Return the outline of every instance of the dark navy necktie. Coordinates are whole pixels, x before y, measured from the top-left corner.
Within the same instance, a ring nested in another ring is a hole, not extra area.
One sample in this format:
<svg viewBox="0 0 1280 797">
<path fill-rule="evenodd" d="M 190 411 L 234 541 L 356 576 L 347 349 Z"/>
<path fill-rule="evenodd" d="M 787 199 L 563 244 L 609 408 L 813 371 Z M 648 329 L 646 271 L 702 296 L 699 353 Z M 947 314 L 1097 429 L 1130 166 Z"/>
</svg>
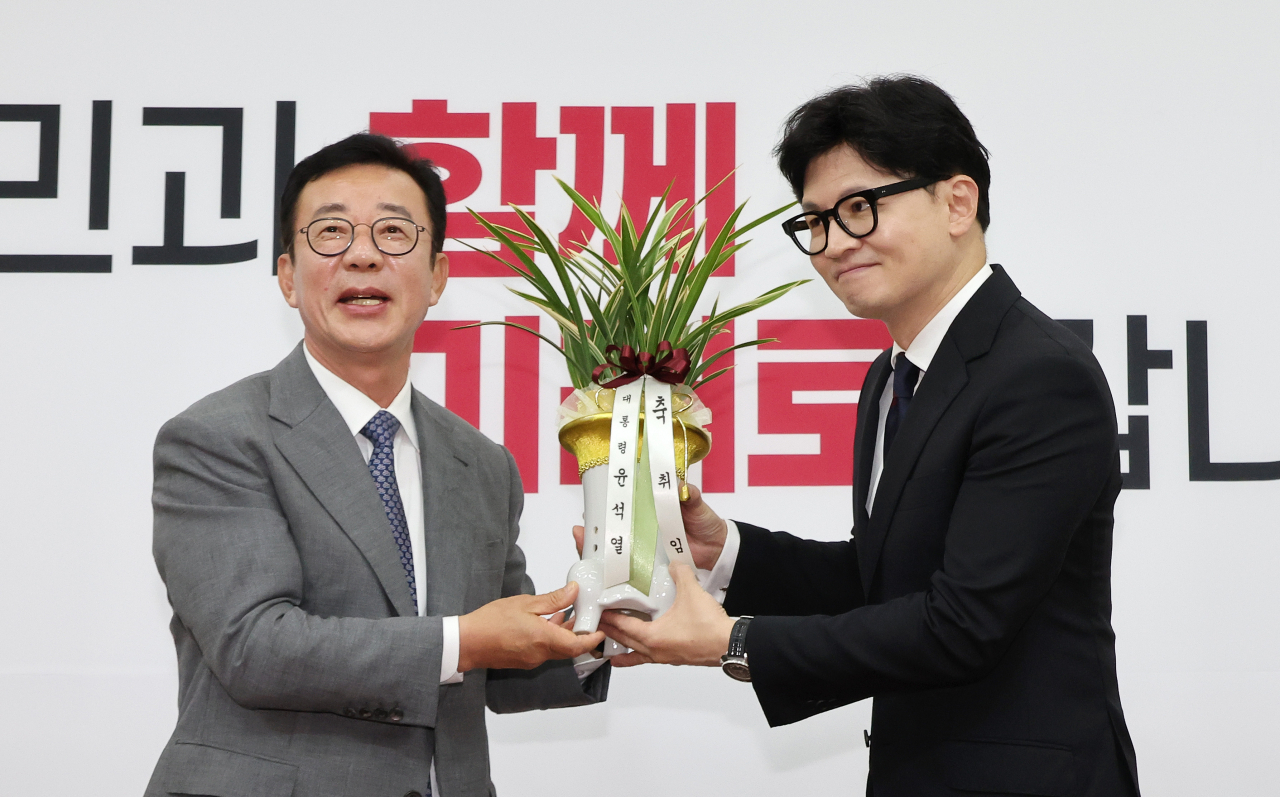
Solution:
<svg viewBox="0 0 1280 797">
<path fill-rule="evenodd" d="M 904 352 L 896 355 L 893 376 L 893 399 L 886 418 L 884 434 L 883 459 L 887 460 L 888 454 L 903 420 L 907 414 L 921 370 L 908 360 Z"/>
<path fill-rule="evenodd" d="M 393 447 L 396 434 L 400 427 L 400 422 L 386 410 L 380 410 L 361 430 L 361 434 L 372 442 L 374 447 L 368 466 L 382 501 L 385 513 L 400 554 L 400 561 L 404 569 L 409 590 L 416 614 L 418 607 L 417 593 L 411 546 L 407 521 L 395 473 Z"/>
</svg>

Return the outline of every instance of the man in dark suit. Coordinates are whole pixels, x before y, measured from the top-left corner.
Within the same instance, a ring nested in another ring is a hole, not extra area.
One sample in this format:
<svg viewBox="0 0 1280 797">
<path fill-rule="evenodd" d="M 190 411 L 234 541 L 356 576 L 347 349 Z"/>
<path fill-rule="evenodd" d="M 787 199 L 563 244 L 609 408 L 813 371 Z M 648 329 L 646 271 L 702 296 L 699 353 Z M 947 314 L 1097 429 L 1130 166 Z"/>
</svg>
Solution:
<svg viewBox="0 0 1280 797">
<path fill-rule="evenodd" d="M 928 81 L 905 76 L 841 88 L 808 102 L 792 115 L 778 149 L 779 161 L 805 212 L 788 221 L 785 229 L 853 315 L 884 320 L 895 343 L 870 368 L 859 399 L 855 443 L 853 540 L 823 543 L 720 519 L 695 493 L 684 509 L 697 564 L 727 584 L 722 610 L 685 569 L 677 568 L 678 605 L 652 625 L 613 615 L 601 627 L 636 651 L 614 662 L 717 664 L 752 684 L 770 725 L 788 723 L 874 696 L 867 793 L 882 797 L 966 794 L 1137 795 L 1136 763 L 1118 695 L 1110 593 L 1113 506 L 1121 486 L 1114 409 L 1105 377 L 1086 345 L 1025 300 L 1000 265 L 987 265 L 984 234 L 989 221 L 987 152 L 950 96 Z"/>
<path fill-rule="evenodd" d="M 579 637 L 542 617 L 573 604 L 577 585 L 535 597 L 517 539 L 524 492 L 511 454 L 414 389 L 408 379 L 414 334 L 446 285 L 445 198 L 436 170 L 386 138 L 359 134 L 323 149 L 296 165 L 283 192 L 279 284 L 287 302 L 301 313 L 305 339 L 276 367 L 206 397 L 164 425 L 155 444 L 154 555 L 171 603 L 180 679 L 178 725 L 161 755 L 146 793 L 299 797 L 366 795 L 477 797 L 492 795 L 484 707 L 500 712 L 589 704 L 604 698 L 607 668 L 580 680 L 569 661 L 603 641 L 600 634 Z"/>
</svg>

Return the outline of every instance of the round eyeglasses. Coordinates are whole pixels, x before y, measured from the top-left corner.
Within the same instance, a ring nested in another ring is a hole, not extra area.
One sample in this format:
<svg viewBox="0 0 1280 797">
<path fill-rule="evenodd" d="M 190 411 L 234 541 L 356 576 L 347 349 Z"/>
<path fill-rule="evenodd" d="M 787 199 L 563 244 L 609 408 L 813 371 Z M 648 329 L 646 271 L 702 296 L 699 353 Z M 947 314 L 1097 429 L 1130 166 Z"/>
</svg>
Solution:
<svg viewBox="0 0 1280 797">
<path fill-rule="evenodd" d="M 313 251 L 322 256 L 329 257 L 343 254 L 353 244 L 356 226 L 369 226 L 373 243 L 378 250 L 389 256 L 400 256 L 410 253 L 417 245 L 420 233 L 427 229 L 404 217 L 389 217 L 378 219 L 370 224 L 354 224 L 348 220 L 337 217 L 328 217 L 315 220 L 299 230 L 306 238 Z"/>
<path fill-rule="evenodd" d="M 878 225 L 877 201 L 885 197 L 929 186 L 939 181 L 932 178 L 914 178 L 853 193 L 842 198 L 829 210 L 802 213 L 783 222 L 783 229 L 801 251 L 810 256 L 823 252 L 827 246 L 830 221 L 834 218 L 836 222 L 845 233 L 854 238 L 863 238 L 873 233 Z"/>
</svg>

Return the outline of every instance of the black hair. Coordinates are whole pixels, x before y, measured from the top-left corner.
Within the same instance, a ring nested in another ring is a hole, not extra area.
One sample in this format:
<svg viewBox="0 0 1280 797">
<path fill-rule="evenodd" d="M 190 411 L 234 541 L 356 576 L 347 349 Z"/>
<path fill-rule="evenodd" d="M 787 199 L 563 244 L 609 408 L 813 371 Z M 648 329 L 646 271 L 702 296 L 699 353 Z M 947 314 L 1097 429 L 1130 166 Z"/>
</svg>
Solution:
<svg viewBox="0 0 1280 797">
<path fill-rule="evenodd" d="M 360 164 L 376 164 L 407 173 L 424 192 L 431 226 L 432 256 L 442 251 L 446 227 L 446 200 L 441 178 L 431 161 L 417 156 L 412 150 L 385 136 L 367 133 L 360 133 L 324 147 L 296 164 L 288 176 L 280 200 L 280 220 L 281 242 L 283 249 L 292 255 L 294 237 L 297 231 L 297 204 L 303 188 L 315 179 L 348 166 Z"/>
<path fill-rule="evenodd" d="M 807 168 L 814 159 L 843 144 L 853 148 L 869 165 L 904 178 L 918 177 L 943 179 L 962 174 L 974 179 L 980 192 L 976 218 L 984 232 L 990 224 L 988 150 L 980 143 L 969 121 L 946 91 L 924 78 L 909 75 L 879 76 L 862 85 L 843 86 L 809 100 L 794 111 L 786 121 L 783 136 L 775 151 L 779 167 L 798 199 L 802 196 Z"/>
</svg>

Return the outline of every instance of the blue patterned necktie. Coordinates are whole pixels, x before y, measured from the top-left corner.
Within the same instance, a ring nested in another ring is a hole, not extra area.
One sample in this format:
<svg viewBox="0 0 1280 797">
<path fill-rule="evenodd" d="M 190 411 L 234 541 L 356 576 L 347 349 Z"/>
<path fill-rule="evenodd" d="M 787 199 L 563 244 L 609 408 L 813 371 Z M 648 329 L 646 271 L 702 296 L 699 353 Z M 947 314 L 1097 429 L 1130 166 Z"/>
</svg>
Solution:
<svg viewBox="0 0 1280 797">
<path fill-rule="evenodd" d="M 386 410 L 380 410 L 361 430 L 361 434 L 372 442 L 374 447 L 368 466 L 382 501 L 385 513 L 400 554 L 400 561 L 404 569 L 409 590 L 416 614 L 418 609 L 417 593 L 411 546 L 406 516 L 395 474 L 393 444 L 401 423 Z"/>
<path fill-rule="evenodd" d="M 893 399 L 887 415 L 884 434 L 883 458 L 887 459 L 890 448 L 907 413 L 921 372 L 919 368 L 908 360 L 905 353 L 900 353 L 895 359 L 893 378 Z"/>
</svg>

